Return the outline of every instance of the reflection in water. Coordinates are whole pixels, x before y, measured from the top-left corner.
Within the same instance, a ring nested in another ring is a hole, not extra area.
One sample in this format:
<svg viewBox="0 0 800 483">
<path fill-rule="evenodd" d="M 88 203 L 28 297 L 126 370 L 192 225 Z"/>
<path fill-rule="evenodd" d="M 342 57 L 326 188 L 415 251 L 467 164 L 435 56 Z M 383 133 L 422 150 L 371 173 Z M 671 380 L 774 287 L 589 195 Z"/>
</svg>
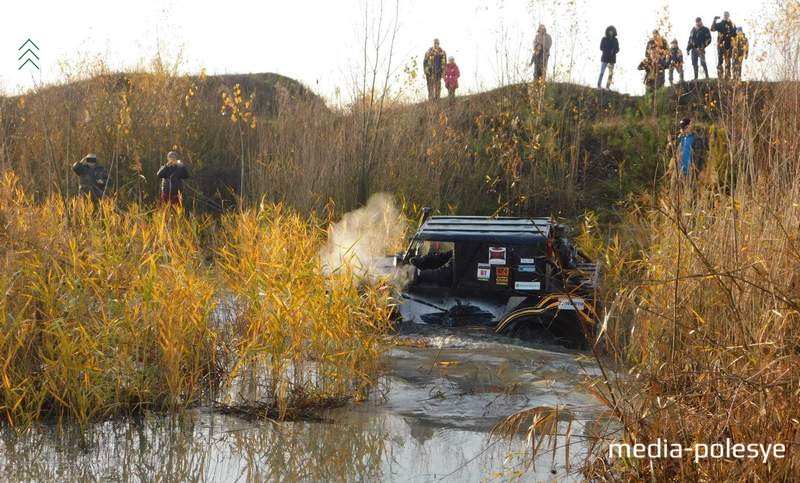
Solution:
<svg viewBox="0 0 800 483">
<path fill-rule="evenodd" d="M 449 338 L 450 342 L 427 348 L 394 348 L 389 355 L 388 392 L 384 398 L 327 412 L 324 421 L 275 423 L 266 421 L 254 423 L 201 408 L 170 416 L 151 415 L 94 424 L 82 432 L 68 426 L 62 431 L 40 425 L 18 436 L 8 429 L 0 430 L 0 480 L 5 481 L 349 481 L 481 481 L 513 475 L 520 467 L 519 444 L 489 443 L 488 432 L 503 416 L 530 406 L 546 404 L 567 404 L 581 409 L 580 424 L 572 428 L 575 442 L 594 425 L 593 401 L 579 386 L 587 374 L 575 354 L 552 352 L 494 342 Z M 526 473 L 525 480 L 568 480 L 562 451 L 544 456 L 542 463 Z"/>
<path fill-rule="evenodd" d="M 8 431 L 3 431 L 0 449 L 0 480 L 7 481 L 207 481 L 234 481 L 381 480 L 382 458 L 389 439 L 378 418 L 346 425 L 322 423 L 268 423 L 252 424 L 231 418 L 198 411 L 190 411 L 174 417 L 149 416 L 136 421 L 99 423 L 81 434 L 74 431 L 62 433 L 50 428 L 38 427 L 19 437 Z"/>
</svg>

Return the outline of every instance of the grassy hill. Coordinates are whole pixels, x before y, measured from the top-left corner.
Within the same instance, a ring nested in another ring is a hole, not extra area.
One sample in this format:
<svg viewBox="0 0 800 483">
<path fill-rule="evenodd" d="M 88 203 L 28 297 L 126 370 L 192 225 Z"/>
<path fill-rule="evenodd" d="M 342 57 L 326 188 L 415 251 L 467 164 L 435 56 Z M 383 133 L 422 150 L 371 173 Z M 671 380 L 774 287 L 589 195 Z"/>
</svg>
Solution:
<svg viewBox="0 0 800 483">
<path fill-rule="evenodd" d="M 95 152 L 110 170 L 119 199 L 153 200 L 159 186 L 153 175 L 169 149 L 178 151 L 194 173 L 187 196 L 195 208 L 217 210 L 232 204 L 239 193 L 244 171 L 244 198 L 255 202 L 262 196 L 308 211 L 322 208 L 332 198 L 340 209 L 349 209 L 363 203 L 371 192 L 388 191 L 410 201 L 460 213 L 577 214 L 589 208 L 611 216 L 619 199 L 654 188 L 666 170 L 665 159 L 669 158 L 668 138 L 681 116 L 693 115 L 705 133 L 725 102 L 715 82 L 692 83 L 689 91 L 665 88 L 655 98 L 632 96 L 570 84 L 514 85 L 459 98 L 454 102 L 378 105 L 357 102 L 345 111 L 330 110 L 315 93 L 292 79 L 269 73 L 214 76 L 184 76 L 138 72 L 102 75 L 80 81 L 47 87 L 26 95 L 0 99 L 0 168 L 17 171 L 28 189 L 41 197 L 49 193 L 74 194 L 76 181 L 68 167 L 88 152 Z M 764 91 L 764 85 L 742 84 L 742 89 Z M 715 133 L 706 132 L 714 149 Z"/>
</svg>

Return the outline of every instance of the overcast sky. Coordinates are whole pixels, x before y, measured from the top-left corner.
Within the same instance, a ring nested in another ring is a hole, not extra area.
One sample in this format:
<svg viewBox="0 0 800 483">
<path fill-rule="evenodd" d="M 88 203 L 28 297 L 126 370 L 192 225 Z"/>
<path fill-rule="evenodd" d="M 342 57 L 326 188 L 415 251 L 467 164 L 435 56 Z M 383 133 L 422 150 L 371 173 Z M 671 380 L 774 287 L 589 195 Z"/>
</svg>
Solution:
<svg viewBox="0 0 800 483">
<path fill-rule="evenodd" d="M 0 38 L 0 87 L 9 94 L 32 87 L 34 81 L 48 83 L 61 79 L 64 61 L 74 71 L 79 60 L 100 57 L 114 69 L 132 68 L 152 58 L 159 49 L 170 59 L 182 52 L 181 71 L 193 73 L 205 68 L 210 73 L 276 72 L 300 80 L 332 101 L 348 99 L 361 56 L 359 48 L 363 34 L 365 0 L 218 1 L 140 0 L 131 3 L 102 0 L 39 1 L 35 2 L 4 2 Z M 751 34 L 751 44 L 758 46 L 758 36 L 750 31 L 768 10 L 764 2 L 735 0 L 611 1 L 570 0 L 554 1 L 509 0 L 400 0 L 393 81 L 398 86 L 406 79 L 403 67 L 420 58 L 436 36 L 449 55 L 454 55 L 462 73 L 461 84 L 464 91 L 473 92 L 531 76 L 526 66 L 537 23 L 544 22 L 555 40 L 551 63 L 560 79 L 595 86 L 599 67 L 599 41 L 607 25 L 616 25 L 621 46 L 615 77 L 617 91 L 642 93 L 641 73 L 635 70 L 643 55 L 647 35 L 659 26 L 684 49 L 694 18 L 700 15 L 709 26 L 713 17 L 729 9 L 733 20 Z M 19 47 L 29 37 L 39 46 L 39 71 L 27 65 L 19 71 Z M 390 28 L 394 18 L 394 0 L 384 0 L 384 26 Z M 424 90 L 422 79 L 406 87 L 408 97 L 421 96 Z M 377 17 L 379 0 L 368 1 L 372 21 Z M 709 69 L 715 77 L 716 51 L 708 52 Z M 758 71 L 753 60 L 745 76 Z"/>
</svg>

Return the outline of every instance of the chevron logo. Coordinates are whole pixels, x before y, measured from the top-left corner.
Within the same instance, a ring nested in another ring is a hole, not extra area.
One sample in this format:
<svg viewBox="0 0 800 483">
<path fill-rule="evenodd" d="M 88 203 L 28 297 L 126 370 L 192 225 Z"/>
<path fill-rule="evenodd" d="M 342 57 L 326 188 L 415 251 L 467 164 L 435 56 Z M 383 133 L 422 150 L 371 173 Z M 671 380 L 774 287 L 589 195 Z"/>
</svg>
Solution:
<svg viewBox="0 0 800 483">
<path fill-rule="evenodd" d="M 25 58 L 24 62 L 20 66 L 17 70 L 20 70 L 28 64 L 30 64 L 38 70 L 39 66 L 37 65 L 36 61 L 40 60 L 39 56 L 31 49 L 39 50 L 38 46 L 29 38 L 22 45 L 17 51 L 21 51 L 28 46 L 28 48 L 19 56 L 18 60 L 21 61 Z"/>
</svg>

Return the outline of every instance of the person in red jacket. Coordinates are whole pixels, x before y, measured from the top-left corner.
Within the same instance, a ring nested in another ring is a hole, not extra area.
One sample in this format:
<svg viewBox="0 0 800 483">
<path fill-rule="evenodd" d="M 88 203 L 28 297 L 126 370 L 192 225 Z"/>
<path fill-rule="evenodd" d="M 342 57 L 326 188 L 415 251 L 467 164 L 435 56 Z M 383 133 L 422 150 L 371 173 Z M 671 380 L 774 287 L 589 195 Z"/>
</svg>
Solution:
<svg viewBox="0 0 800 483">
<path fill-rule="evenodd" d="M 460 76 L 460 72 L 458 67 L 454 60 L 454 56 L 450 56 L 446 65 L 444 74 L 445 86 L 448 91 L 448 96 L 451 102 L 453 102 L 455 97 L 455 92 L 458 87 L 458 79 Z"/>
</svg>

